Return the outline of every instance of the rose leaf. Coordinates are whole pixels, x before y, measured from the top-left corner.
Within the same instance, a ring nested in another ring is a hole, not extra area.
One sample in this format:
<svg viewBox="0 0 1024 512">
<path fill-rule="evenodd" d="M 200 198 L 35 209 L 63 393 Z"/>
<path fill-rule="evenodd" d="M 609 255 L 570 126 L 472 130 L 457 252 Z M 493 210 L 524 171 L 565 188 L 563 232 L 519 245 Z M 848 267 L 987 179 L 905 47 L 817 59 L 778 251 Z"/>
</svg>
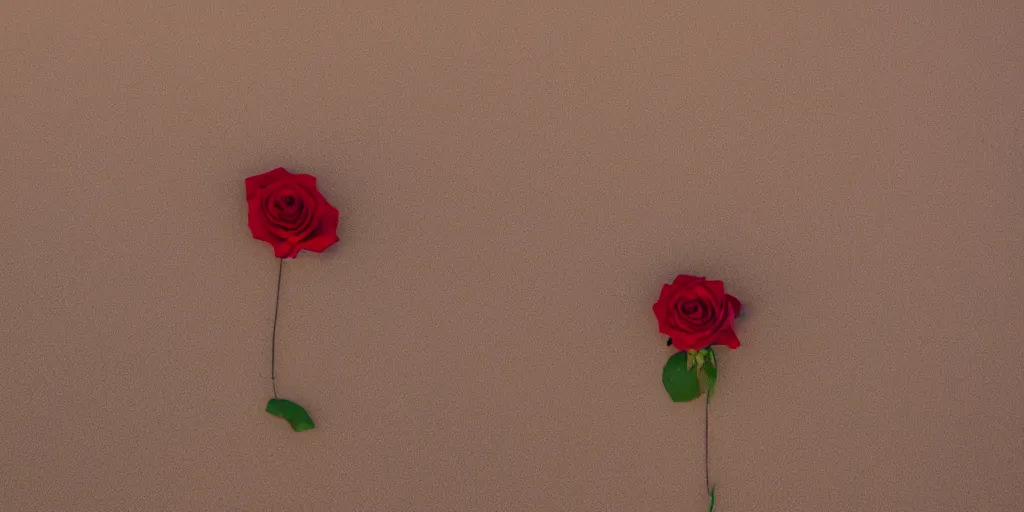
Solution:
<svg viewBox="0 0 1024 512">
<path fill-rule="evenodd" d="M 299 432 L 314 429 L 314 424 L 311 418 L 304 408 L 297 404 L 289 400 L 275 398 L 268 401 L 266 411 L 272 415 L 282 418 L 289 422 L 294 431 Z"/>
<path fill-rule="evenodd" d="M 701 395 L 701 390 L 698 378 L 698 369 L 687 364 L 687 353 L 679 352 L 668 359 L 664 367 L 662 379 L 664 387 L 674 402 L 685 402 L 693 400 Z"/>
</svg>

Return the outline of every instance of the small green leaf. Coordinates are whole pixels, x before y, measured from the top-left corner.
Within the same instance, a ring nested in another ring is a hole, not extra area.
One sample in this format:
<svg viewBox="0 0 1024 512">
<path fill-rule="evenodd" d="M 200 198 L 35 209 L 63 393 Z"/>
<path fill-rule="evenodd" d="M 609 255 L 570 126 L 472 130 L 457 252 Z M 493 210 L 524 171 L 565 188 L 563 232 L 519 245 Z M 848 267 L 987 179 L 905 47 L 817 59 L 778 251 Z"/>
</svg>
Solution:
<svg viewBox="0 0 1024 512">
<path fill-rule="evenodd" d="M 693 356 L 682 351 L 669 358 L 664 367 L 662 380 L 666 390 L 674 402 L 685 402 L 690 401 L 700 396 L 701 392 L 698 376 L 698 372 L 692 365 L 688 366 L 687 359 Z"/>
<path fill-rule="evenodd" d="M 714 393 L 717 380 L 717 368 L 713 365 L 705 365 L 702 369 L 702 376 L 705 377 L 707 385 L 706 389 L 707 393 L 707 399 L 709 402 Z"/>
<path fill-rule="evenodd" d="M 311 418 L 304 408 L 297 404 L 288 400 L 275 398 L 268 401 L 266 411 L 272 415 L 285 419 L 289 422 L 294 431 L 299 432 L 314 429 L 314 424 Z"/>
<path fill-rule="evenodd" d="M 686 352 L 686 369 L 691 370 L 696 364 L 696 350 L 690 350 Z"/>
<path fill-rule="evenodd" d="M 715 489 L 713 486 L 710 490 L 710 502 L 708 512 L 713 512 L 715 504 Z"/>
</svg>

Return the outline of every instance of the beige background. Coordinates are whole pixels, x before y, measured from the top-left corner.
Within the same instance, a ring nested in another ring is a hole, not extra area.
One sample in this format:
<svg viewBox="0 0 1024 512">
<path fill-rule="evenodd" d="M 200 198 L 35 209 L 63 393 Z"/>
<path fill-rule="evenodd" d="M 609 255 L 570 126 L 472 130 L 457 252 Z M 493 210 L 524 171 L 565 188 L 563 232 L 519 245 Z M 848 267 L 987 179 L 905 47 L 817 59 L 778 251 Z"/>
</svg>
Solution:
<svg viewBox="0 0 1024 512">
<path fill-rule="evenodd" d="M 701 404 L 671 404 L 660 385 L 660 368 L 670 353 L 649 309 L 662 283 L 681 271 L 714 276 L 750 306 L 739 332 L 743 348 L 722 355 L 722 377 L 711 419 L 712 479 L 719 485 L 719 511 L 1018 511 L 1024 501 L 1024 262 L 1024 3 L 1017 1 L 544 1 L 152 2 L 107 0 L 81 3 L 7 0 L 0 15 L 2 211 L 0 489 L 2 511 L 704 511 Z M 308 406 L 319 428 L 299 435 L 261 410 L 269 394 L 269 343 L 276 264 L 269 247 L 248 237 L 242 179 L 279 165 L 314 174 L 343 215 L 342 242 L 324 255 L 304 255 L 285 267 L 278 349 L 281 393 Z"/>
</svg>

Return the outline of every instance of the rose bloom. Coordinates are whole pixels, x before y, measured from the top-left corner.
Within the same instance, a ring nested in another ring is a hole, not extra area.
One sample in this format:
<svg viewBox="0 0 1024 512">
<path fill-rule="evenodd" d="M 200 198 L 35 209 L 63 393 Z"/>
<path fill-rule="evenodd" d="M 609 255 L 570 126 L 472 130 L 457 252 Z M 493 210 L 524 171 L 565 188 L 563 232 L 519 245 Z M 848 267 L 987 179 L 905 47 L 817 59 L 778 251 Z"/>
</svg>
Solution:
<svg viewBox="0 0 1024 512">
<path fill-rule="evenodd" d="M 277 168 L 268 172 L 247 178 L 245 182 L 249 226 L 254 238 L 269 243 L 273 248 L 277 258 L 295 258 L 302 249 L 321 253 L 339 240 L 337 233 L 340 215 L 337 209 L 330 205 L 317 188 L 316 177 L 304 174 L 293 174 L 282 168 Z"/>
<path fill-rule="evenodd" d="M 653 306 L 654 313 L 657 318 L 660 332 L 669 336 L 671 344 L 681 351 L 704 349 L 712 345 L 723 345 L 733 349 L 738 348 L 740 343 L 733 329 L 734 319 L 741 309 L 740 301 L 725 292 L 723 281 L 709 281 L 702 277 L 679 275 L 671 285 L 667 284 L 663 286 L 659 299 Z"/>
</svg>

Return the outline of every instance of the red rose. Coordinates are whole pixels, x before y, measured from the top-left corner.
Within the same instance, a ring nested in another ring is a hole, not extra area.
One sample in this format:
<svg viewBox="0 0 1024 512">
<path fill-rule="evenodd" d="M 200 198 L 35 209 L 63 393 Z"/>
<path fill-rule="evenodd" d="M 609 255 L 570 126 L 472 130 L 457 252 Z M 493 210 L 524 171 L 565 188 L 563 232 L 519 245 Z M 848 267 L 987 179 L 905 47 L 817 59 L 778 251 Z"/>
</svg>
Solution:
<svg viewBox="0 0 1024 512">
<path fill-rule="evenodd" d="M 266 242 L 273 246 L 277 258 L 294 258 L 302 249 L 320 253 L 338 241 L 337 229 L 339 222 L 339 213 L 318 191 L 315 177 L 303 174 L 292 174 L 280 167 L 268 172 L 245 179 L 249 224 L 253 237 Z"/>
<path fill-rule="evenodd" d="M 732 349 L 738 348 L 740 343 L 733 329 L 733 322 L 741 307 L 740 301 L 734 297 L 725 293 L 724 284 L 720 281 L 708 281 L 704 278 L 680 274 L 671 285 L 664 285 L 658 300 L 652 307 L 659 323 L 659 331 L 671 337 L 670 343 L 681 351 L 692 350 L 701 350 L 711 345 L 724 345 Z"/>
</svg>

